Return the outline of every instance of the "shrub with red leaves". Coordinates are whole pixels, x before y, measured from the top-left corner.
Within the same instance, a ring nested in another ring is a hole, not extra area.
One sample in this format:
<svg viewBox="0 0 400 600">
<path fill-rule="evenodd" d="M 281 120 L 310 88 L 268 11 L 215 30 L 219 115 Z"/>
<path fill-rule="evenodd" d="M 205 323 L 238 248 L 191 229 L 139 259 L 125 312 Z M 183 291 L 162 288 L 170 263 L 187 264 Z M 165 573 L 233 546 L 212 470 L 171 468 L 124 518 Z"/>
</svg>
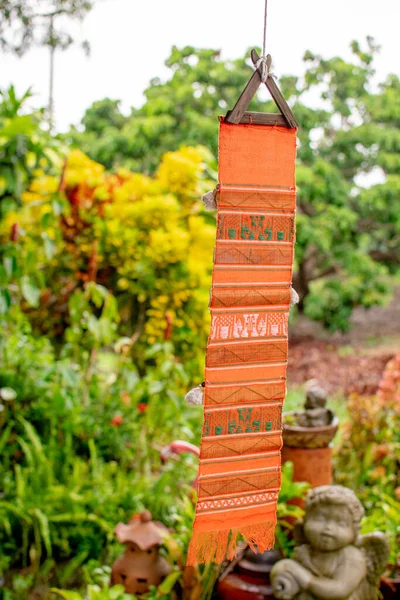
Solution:
<svg viewBox="0 0 400 600">
<path fill-rule="evenodd" d="M 393 410 L 400 414 L 400 351 L 393 359 L 389 361 L 385 369 L 381 382 L 380 382 L 377 395 L 381 399 L 386 403 L 390 405 Z"/>
</svg>

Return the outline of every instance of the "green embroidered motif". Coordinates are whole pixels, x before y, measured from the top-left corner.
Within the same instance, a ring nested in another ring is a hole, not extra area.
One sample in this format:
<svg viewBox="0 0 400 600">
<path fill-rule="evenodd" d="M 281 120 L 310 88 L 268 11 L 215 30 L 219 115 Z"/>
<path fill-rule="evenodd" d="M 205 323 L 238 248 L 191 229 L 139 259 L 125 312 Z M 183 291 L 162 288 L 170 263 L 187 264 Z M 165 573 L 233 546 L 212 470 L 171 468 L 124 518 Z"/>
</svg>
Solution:
<svg viewBox="0 0 400 600">
<path fill-rule="evenodd" d="M 235 421 L 229 421 L 228 428 L 228 434 L 234 434 L 236 430 L 237 426 L 237 422 Z"/>
<path fill-rule="evenodd" d="M 269 241 L 273 240 L 278 241 L 291 241 L 294 233 L 294 219 L 286 217 L 276 217 L 272 215 L 259 215 L 255 214 L 237 216 L 239 215 L 221 214 L 218 221 L 217 239 L 244 240 L 248 240 Z"/>
<path fill-rule="evenodd" d="M 273 231 L 272 227 L 269 227 L 267 226 L 264 231 L 264 238 L 262 239 L 266 239 L 268 241 L 272 239 Z"/>
<path fill-rule="evenodd" d="M 251 415 L 253 408 L 240 408 L 238 409 L 237 409 L 239 416 L 239 421 L 245 421 L 250 422 L 251 416 Z"/>
<path fill-rule="evenodd" d="M 242 225 L 241 230 L 241 239 L 244 240 L 254 240 L 255 238 L 255 236 L 254 232 L 250 230 L 247 226 L 248 225 Z"/>
<path fill-rule="evenodd" d="M 246 424 L 245 431 L 247 433 L 252 433 L 253 431 L 251 425 L 251 414 L 253 410 L 253 408 L 240 408 L 242 409 L 237 409 L 239 416 L 239 423 L 243 421 L 243 427 L 245 423 Z M 237 433 L 240 432 L 238 428 Z M 241 432 L 242 430 L 240 426 Z"/>
<path fill-rule="evenodd" d="M 257 227 L 261 228 L 263 227 L 263 223 L 265 219 L 265 215 L 251 215 L 251 223 L 254 228 L 258 228 Z"/>
<path fill-rule="evenodd" d="M 275 217 L 271 215 L 242 215 L 242 216 L 226 214 L 221 214 L 218 221 L 217 239 L 227 239 L 234 240 L 238 239 L 245 240 L 250 240 L 269 241 L 273 240 L 284 241 L 284 240 L 291 241 L 294 231 L 294 220 L 283 217 Z M 281 222 L 288 219 L 287 226 L 285 222 Z"/>
<path fill-rule="evenodd" d="M 257 407 L 250 407 L 234 408 L 226 410 L 221 417 L 220 412 L 218 415 L 213 412 L 207 412 L 205 416 L 203 434 L 205 436 L 219 436 L 258 433 L 263 430 L 266 431 L 273 431 L 281 429 L 281 423 L 282 407 L 279 405 L 276 417 L 273 421 L 265 421 L 263 416 L 264 410 Z"/>
</svg>

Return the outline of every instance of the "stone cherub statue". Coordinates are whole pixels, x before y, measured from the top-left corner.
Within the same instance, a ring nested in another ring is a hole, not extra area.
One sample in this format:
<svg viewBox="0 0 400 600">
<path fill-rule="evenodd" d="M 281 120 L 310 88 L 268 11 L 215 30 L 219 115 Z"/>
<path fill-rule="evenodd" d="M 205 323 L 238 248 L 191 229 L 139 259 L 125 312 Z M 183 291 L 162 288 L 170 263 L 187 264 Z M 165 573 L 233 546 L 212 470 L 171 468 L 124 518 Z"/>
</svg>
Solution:
<svg viewBox="0 0 400 600">
<path fill-rule="evenodd" d="M 303 427 L 316 427 L 325 426 L 331 424 L 334 416 L 331 410 L 326 408 L 327 400 L 327 394 L 325 390 L 318 386 L 314 385 L 308 389 L 304 406 L 305 410 L 297 414 L 297 424 Z"/>
<path fill-rule="evenodd" d="M 282 600 L 377 600 L 379 579 L 387 564 L 389 553 L 389 544 L 383 533 L 376 533 L 360 536 L 360 523 L 364 513 L 364 509 L 352 490 L 339 486 L 321 486 L 310 491 L 306 500 L 304 521 L 297 522 L 295 532 L 299 545 L 295 548 L 292 559 L 284 559 L 274 566 L 271 573 L 271 579 L 275 597 Z"/>
</svg>

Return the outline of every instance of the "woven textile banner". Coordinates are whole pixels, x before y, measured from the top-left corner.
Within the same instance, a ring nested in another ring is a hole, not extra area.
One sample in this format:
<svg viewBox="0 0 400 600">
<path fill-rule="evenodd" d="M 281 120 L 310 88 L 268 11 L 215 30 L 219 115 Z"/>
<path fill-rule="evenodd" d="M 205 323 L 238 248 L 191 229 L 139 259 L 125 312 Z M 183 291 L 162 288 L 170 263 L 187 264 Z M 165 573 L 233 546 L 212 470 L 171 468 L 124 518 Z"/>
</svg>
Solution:
<svg viewBox="0 0 400 600">
<path fill-rule="evenodd" d="M 262 552 L 273 547 L 276 521 L 276 504 L 281 482 L 280 454 L 281 444 L 281 415 L 285 389 L 288 343 L 287 334 L 295 234 L 295 208 L 296 200 L 295 177 L 296 129 L 264 125 L 227 124 L 221 118 L 219 146 L 219 194 L 216 243 L 210 308 L 212 321 L 206 356 L 204 407 L 204 423 L 200 459 L 198 498 L 193 535 L 189 550 L 188 565 L 203 562 L 221 562 L 225 556 L 232 559 L 235 554 L 237 535 L 241 533 L 252 548 Z"/>
</svg>

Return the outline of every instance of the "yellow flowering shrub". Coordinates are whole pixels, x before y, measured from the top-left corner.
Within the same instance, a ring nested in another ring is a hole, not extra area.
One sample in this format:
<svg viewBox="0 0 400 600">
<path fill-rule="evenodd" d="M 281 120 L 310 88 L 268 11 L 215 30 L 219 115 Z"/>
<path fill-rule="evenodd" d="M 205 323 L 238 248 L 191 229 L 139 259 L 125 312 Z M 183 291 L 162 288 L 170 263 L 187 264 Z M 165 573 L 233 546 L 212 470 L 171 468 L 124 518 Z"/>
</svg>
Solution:
<svg viewBox="0 0 400 600">
<path fill-rule="evenodd" d="M 163 190 L 173 193 L 181 202 L 182 208 L 191 210 L 193 205 L 202 193 L 200 175 L 205 166 L 206 160 L 210 158 L 209 152 L 205 148 L 199 147 L 186 147 L 177 152 L 169 152 L 165 154 L 156 174 L 157 181 L 159 182 Z"/>
<path fill-rule="evenodd" d="M 71 152 L 57 175 L 51 176 L 40 171 L 23 198 L 24 205 L 17 218 L 25 234 L 23 244 L 39 237 L 54 241 L 53 253 L 49 253 L 43 267 L 46 283 L 39 308 L 32 312 L 32 320 L 49 333 L 57 320 L 56 331 L 61 331 L 67 321 L 66 306 L 69 295 L 87 281 L 95 281 L 108 288 L 118 299 L 121 321 L 121 335 L 132 336 L 132 356 L 140 363 L 148 346 L 169 338 L 174 345 L 176 354 L 181 360 L 192 361 L 200 378 L 203 365 L 203 357 L 209 324 L 208 303 L 215 232 L 213 216 L 203 210 L 201 195 L 215 184 L 207 179 L 207 150 L 200 148 L 183 148 L 165 155 L 153 178 L 123 169 L 111 174 L 77 149 Z"/>
<path fill-rule="evenodd" d="M 63 175 L 64 183 L 67 188 L 71 188 L 84 184 L 93 189 L 103 184 L 105 167 L 92 160 L 79 150 L 75 150 L 70 151 L 67 162 L 67 167 Z"/>
</svg>

